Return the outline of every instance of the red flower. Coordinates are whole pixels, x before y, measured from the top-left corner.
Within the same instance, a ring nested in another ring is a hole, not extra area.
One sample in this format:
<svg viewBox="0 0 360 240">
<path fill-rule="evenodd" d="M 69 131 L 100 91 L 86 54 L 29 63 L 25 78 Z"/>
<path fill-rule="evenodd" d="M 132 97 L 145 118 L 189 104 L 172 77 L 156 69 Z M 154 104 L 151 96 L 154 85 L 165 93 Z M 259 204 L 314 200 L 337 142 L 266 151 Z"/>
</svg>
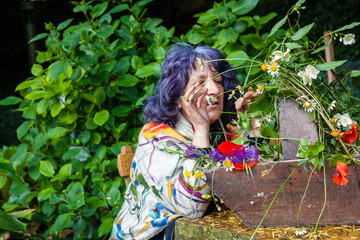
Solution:
<svg viewBox="0 0 360 240">
<path fill-rule="evenodd" d="M 348 175 L 347 170 L 347 165 L 344 163 L 337 161 L 337 164 L 336 169 L 337 173 L 334 175 L 334 179 L 333 180 L 336 184 L 341 185 L 347 186 L 348 180 L 346 177 Z"/>
<path fill-rule="evenodd" d="M 243 167 L 245 166 L 241 163 L 237 164 L 233 164 L 236 170 L 245 170 L 246 168 L 250 168 L 259 163 L 257 162 L 248 162 L 250 163 L 246 163 L 247 167 Z"/>
<path fill-rule="evenodd" d="M 356 128 L 356 124 L 352 124 L 350 129 L 349 132 L 344 132 L 343 134 L 343 138 L 342 138 L 343 140 L 349 142 L 347 143 L 351 144 L 356 141 L 356 140 L 358 136 L 358 132 Z"/>
<path fill-rule="evenodd" d="M 238 145 L 230 141 L 226 141 L 222 143 L 218 146 L 219 151 L 223 154 L 231 156 L 234 156 L 234 153 L 237 151 L 235 150 L 240 150 L 244 147 L 242 145 Z"/>
</svg>

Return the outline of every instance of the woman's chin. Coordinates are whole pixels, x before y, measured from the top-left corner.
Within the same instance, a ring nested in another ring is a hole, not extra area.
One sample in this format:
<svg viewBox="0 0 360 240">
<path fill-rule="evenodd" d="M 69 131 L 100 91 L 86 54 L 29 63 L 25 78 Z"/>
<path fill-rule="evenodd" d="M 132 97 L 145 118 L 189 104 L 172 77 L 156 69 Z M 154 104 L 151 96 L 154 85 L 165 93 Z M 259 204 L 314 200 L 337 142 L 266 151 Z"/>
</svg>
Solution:
<svg viewBox="0 0 360 240">
<path fill-rule="evenodd" d="M 210 112 L 209 115 L 210 124 L 211 124 L 218 120 L 220 117 L 222 113 L 218 112 L 220 113 L 216 112 L 217 113 L 213 112 Z"/>
</svg>

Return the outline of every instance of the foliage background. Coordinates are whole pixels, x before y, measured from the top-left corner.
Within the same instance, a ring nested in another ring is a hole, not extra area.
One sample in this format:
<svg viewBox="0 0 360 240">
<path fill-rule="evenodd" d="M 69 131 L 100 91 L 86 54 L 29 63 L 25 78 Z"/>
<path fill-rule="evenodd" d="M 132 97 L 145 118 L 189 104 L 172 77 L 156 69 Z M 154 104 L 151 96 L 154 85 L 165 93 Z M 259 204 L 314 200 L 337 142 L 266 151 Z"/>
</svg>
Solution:
<svg viewBox="0 0 360 240">
<path fill-rule="evenodd" d="M 23 212 L 20 220 L 27 223 L 27 230 L 36 235 L 58 235 L 62 230 L 73 226 L 69 238 L 104 237 L 110 230 L 111 224 L 123 200 L 122 196 L 125 186 L 123 179 L 117 178 L 116 157 L 122 145 L 135 143 L 141 124 L 141 102 L 151 92 L 159 76 L 159 68 L 166 51 L 173 42 L 182 41 L 195 43 L 204 42 L 208 45 L 214 45 L 230 57 L 243 57 L 254 56 L 259 50 L 268 46 L 266 35 L 274 25 L 296 1 L 283 2 L 259 1 L 257 8 L 249 13 L 243 10 L 244 6 L 255 7 L 257 1 L 223 1 L 218 3 L 202 1 L 175 1 L 170 4 L 166 0 L 150 1 L 97 1 L 97 8 L 85 4 L 74 9 L 77 14 L 72 12 L 73 5 L 68 2 L 55 1 L 35 2 L 34 14 L 22 13 L 22 18 L 34 21 L 37 33 L 44 33 L 43 38 L 36 42 L 36 49 L 40 51 L 36 56 L 37 64 L 32 65 L 30 60 L 24 61 L 26 41 L 24 36 L 9 23 L 3 26 L 17 41 L 3 38 L 2 61 L 10 64 L 2 64 L 1 73 L 2 87 L 1 98 L 17 95 L 2 107 L 1 123 L 2 149 L 0 157 L 0 181 L 2 209 L 8 212 L 26 209 L 35 209 L 33 213 Z M 316 21 L 310 37 L 316 39 L 326 30 L 340 27 L 345 23 L 357 21 L 356 7 L 359 1 L 352 0 L 341 6 L 334 1 L 319 2 L 310 0 L 306 5 L 308 9 L 302 12 L 303 25 Z M 345 48 L 340 44 L 336 48 L 336 59 L 343 59 L 350 55 L 349 69 L 359 69 L 359 49 Z M 10 11 L 3 16 L 3 21 L 11 21 Z M 322 9 L 332 9 L 338 14 L 330 14 Z M 232 64 L 240 67 L 244 62 L 238 61 Z M 239 81 L 243 80 L 244 72 L 239 74 Z M 197 12 L 207 12 L 191 18 Z M 87 11 L 87 17 L 81 14 L 82 10 Z M 8 5 L 15 9 L 15 3 Z M 134 10 L 128 12 L 128 6 Z M 64 21 L 73 17 L 73 21 Z"/>
</svg>

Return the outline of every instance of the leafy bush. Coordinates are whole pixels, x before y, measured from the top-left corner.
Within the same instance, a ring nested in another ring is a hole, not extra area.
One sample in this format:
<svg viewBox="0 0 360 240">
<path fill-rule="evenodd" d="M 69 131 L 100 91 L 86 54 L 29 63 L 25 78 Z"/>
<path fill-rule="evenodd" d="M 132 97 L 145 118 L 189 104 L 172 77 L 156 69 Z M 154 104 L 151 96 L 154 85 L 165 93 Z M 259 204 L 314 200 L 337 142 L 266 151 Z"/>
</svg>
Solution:
<svg viewBox="0 0 360 240">
<path fill-rule="evenodd" d="M 244 65 L 246 59 L 257 51 L 267 46 L 266 33 L 260 35 L 261 28 L 277 14 L 272 13 L 264 17 L 256 16 L 252 17 L 244 16 L 256 6 L 258 1 L 246 0 L 215 3 L 213 8 L 204 13 L 197 14 L 198 21 L 187 34 L 178 38 L 174 36 L 175 28 L 167 29 L 161 25 L 162 19 L 146 17 L 146 5 L 153 0 L 130 1 L 124 0 L 121 4 L 113 6 L 107 1 L 95 5 L 85 1 L 75 3 L 74 12 L 83 14 L 85 21 L 76 23 L 71 18 L 55 26 L 51 23 L 46 24 L 46 32 L 35 37 L 30 41 L 45 41 L 47 51 L 39 51 L 31 71 L 32 75 L 16 87 L 23 98 L 11 97 L 1 100 L 0 105 L 19 105 L 19 110 L 25 120 L 17 129 L 17 137 L 21 143 L 17 146 L 4 146 L 0 154 L 0 187 L 3 198 L 1 215 L 15 224 L 11 228 L 7 225 L 0 225 L 4 230 L 25 232 L 15 218 L 22 218 L 32 236 L 40 237 L 48 235 L 72 238 L 99 238 L 110 232 L 114 220 L 124 199 L 125 181 L 117 176 L 116 159 L 123 145 L 131 145 L 135 148 L 138 134 L 142 125 L 141 105 L 144 99 L 153 92 L 154 86 L 160 75 L 160 65 L 170 45 L 181 40 L 192 43 L 201 43 L 219 48 L 238 69 L 245 68 L 248 72 L 252 68 Z M 241 82 L 245 79 L 246 71 L 239 75 Z M 255 70 L 250 74 L 258 74 Z M 12 212 L 11 216 L 4 212 Z"/>
<path fill-rule="evenodd" d="M 47 235 L 58 235 L 64 228 L 72 228 L 74 238 L 87 238 L 103 236 L 110 231 L 115 217 L 122 203 L 125 186 L 124 179 L 117 177 L 116 157 L 120 152 L 122 146 L 136 143 L 138 134 L 142 123 L 140 107 L 144 98 L 151 94 L 155 83 L 159 76 L 161 62 L 165 56 L 167 47 L 178 38 L 173 37 L 174 29 L 167 29 L 161 25 L 162 19 L 145 17 L 146 5 L 152 0 L 142 0 L 134 4 L 130 0 L 112 7 L 107 1 L 94 5 L 84 1 L 75 3 L 74 12 L 82 13 L 87 20 L 74 24 L 71 18 L 55 26 L 51 23 L 46 24 L 46 32 L 35 37 L 30 41 L 45 40 L 47 50 L 37 52 L 36 63 L 31 70 L 32 76 L 15 88 L 23 98 L 11 97 L 2 100 L 1 105 L 19 104 L 19 110 L 25 120 L 17 129 L 17 136 L 21 143 L 17 146 L 3 147 L 0 157 L 0 184 L 5 201 L 2 207 L 6 212 L 30 208 L 35 210 L 32 216 L 28 212 L 24 221 L 29 222 L 27 231 Z"/>
</svg>

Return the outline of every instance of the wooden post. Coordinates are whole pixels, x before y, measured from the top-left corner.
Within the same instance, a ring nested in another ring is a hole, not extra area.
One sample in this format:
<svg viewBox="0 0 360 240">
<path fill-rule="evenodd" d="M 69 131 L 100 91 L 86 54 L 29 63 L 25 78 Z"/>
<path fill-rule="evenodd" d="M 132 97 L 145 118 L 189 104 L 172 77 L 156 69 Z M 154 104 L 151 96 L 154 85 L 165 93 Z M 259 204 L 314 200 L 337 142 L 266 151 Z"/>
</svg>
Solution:
<svg viewBox="0 0 360 240">
<path fill-rule="evenodd" d="M 118 156 L 117 159 L 117 165 L 119 173 L 119 174 L 121 177 L 125 177 L 125 181 L 127 185 L 130 181 L 129 175 L 130 175 L 131 166 L 133 157 L 134 157 L 134 153 L 131 146 L 127 145 L 128 146 L 124 146 L 121 148 L 121 152 Z"/>
<path fill-rule="evenodd" d="M 325 54 L 326 62 L 332 62 L 335 60 L 334 49 L 333 41 L 331 41 L 331 42 L 327 47 L 325 50 Z M 335 77 L 334 74 L 330 71 L 332 70 L 328 70 L 327 73 L 328 79 L 328 83 L 330 84 L 334 79 L 335 81 Z M 329 33 L 332 31 L 325 31 L 324 34 L 325 39 L 325 44 L 326 44 L 331 40 L 331 36 Z M 333 70 L 335 70 L 334 68 Z"/>
</svg>

